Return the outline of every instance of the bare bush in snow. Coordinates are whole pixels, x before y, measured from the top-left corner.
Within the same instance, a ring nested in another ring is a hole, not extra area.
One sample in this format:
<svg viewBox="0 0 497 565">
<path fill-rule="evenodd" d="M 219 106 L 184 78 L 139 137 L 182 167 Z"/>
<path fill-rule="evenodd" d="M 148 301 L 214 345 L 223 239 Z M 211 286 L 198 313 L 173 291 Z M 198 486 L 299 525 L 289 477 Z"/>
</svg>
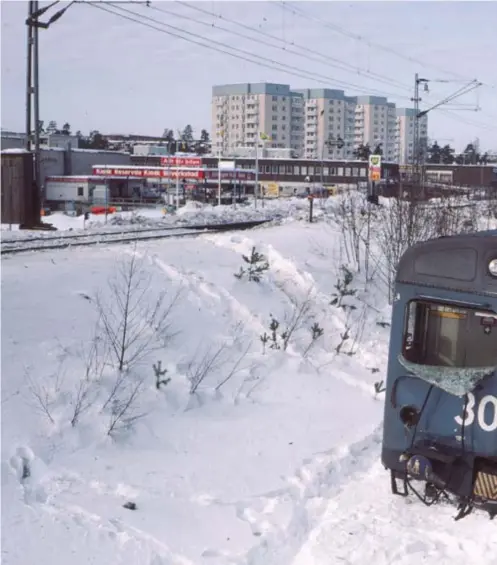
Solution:
<svg viewBox="0 0 497 565">
<path fill-rule="evenodd" d="M 279 287 L 287 297 L 291 307 L 285 312 L 283 326 L 282 324 L 283 330 L 281 334 L 282 346 L 282 350 L 286 350 L 295 332 L 302 328 L 309 320 L 311 316 L 313 302 L 315 294 L 314 288 L 309 289 L 301 299 L 289 293 L 284 286 Z"/>
<path fill-rule="evenodd" d="M 107 435 L 111 435 L 118 430 L 132 426 L 136 421 L 147 414 L 143 412 L 138 412 L 139 404 L 139 398 L 145 387 L 145 377 L 133 378 L 128 373 L 124 378 L 120 378 L 125 374 L 120 373 L 117 378 L 119 385 L 113 388 L 113 395 L 109 396 L 104 406 L 104 408 L 110 405 L 110 419 L 107 431 Z"/>
<path fill-rule="evenodd" d="M 192 359 L 188 363 L 186 371 L 186 375 L 190 384 L 190 394 L 195 394 L 202 383 L 213 373 L 219 370 L 227 362 L 226 355 L 228 345 L 224 343 L 214 348 L 211 346 L 206 347 L 203 352 L 197 351 Z"/>
<path fill-rule="evenodd" d="M 51 424 L 56 424 L 53 415 L 53 410 L 61 395 L 64 377 L 61 364 L 54 373 L 48 378 L 38 375 L 34 377 L 31 375 L 29 370 L 27 370 L 25 376 L 29 392 L 34 406 L 36 410 L 49 420 Z"/>
<path fill-rule="evenodd" d="M 88 349 L 82 352 L 81 357 L 83 361 L 84 371 L 72 394 L 71 403 L 72 408 L 71 423 L 73 427 L 79 422 L 81 416 L 93 406 L 97 400 L 98 396 L 97 386 L 100 381 L 108 359 L 108 348 L 105 342 L 99 335 L 95 335 Z"/>
<path fill-rule="evenodd" d="M 433 225 L 423 206 L 416 200 L 409 201 L 398 198 L 391 198 L 386 204 L 378 210 L 374 235 L 375 240 L 380 256 L 376 263 L 379 274 L 387 286 L 389 302 L 392 304 L 395 275 L 398 263 L 404 252 L 415 243 L 429 239 L 433 233 Z M 374 260 L 374 253 L 372 259 Z"/>
<path fill-rule="evenodd" d="M 347 263 L 355 265 L 358 271 L 361 272 L 361 266 L 364 260 L 361 250 L 361 246 L 366 238 L 366 233 L 368 218 L 368 210 L 363 200 L 357 191 L 353 190 L 349 190 L 340 196 L 339 205 L 334 209 L 333 218 L 340 228 L 342 236 L 343 246 L 345 252 Z"/>
<path fill-rule="evenodd" d="M 181 288 L 169 301 L 167 291 L 154 293 L 151 287 L 151 278 L 143 268 L 143 263 L 134 253 L 128 258 L 124 259 L 119 263 L 115 272 L 109 281 L 110 297 L 106 298 L 99 294 L 96 300 L 100 329 L 108 344 L 111 357 L 120 372 L 128 369 L 153 352 L 167 345 L 175 335 L 172 329 L 171 314 L 181 295 Z"/>
</svg>

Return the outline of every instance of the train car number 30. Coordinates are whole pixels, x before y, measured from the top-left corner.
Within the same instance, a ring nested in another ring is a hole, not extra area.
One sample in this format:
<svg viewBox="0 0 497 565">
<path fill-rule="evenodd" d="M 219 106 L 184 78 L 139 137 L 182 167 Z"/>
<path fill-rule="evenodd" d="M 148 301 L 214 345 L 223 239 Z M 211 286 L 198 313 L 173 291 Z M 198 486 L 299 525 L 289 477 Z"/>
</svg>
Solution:
<svg viewBox="0 0 497 565">
<path fill-rule="evenodd" d="M 462 427 L 464 421 L 464 426 L 471 426 L 476 420 L 476 424 L 485 432 L 492 432 L 497 430 L 497 397 L 492 395 L 486 395 L 477 403 L 474 394 L 468 392 L 468 400 L 465 412 L 462 418 L 460 415 L 455 417 L 455 422 Z"/>
</svg>

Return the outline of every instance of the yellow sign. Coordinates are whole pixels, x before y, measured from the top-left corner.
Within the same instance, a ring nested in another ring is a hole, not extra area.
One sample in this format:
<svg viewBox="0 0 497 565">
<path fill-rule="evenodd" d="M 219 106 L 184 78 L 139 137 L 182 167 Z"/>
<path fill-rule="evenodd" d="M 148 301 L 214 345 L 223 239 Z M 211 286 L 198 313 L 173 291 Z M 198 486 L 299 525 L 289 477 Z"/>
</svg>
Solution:
<svg viewBox="0 0 497 565">
<path fill-rule="evenodd" d="M 274 197 L 278 197 L 279 195 L 279 184 L 277 183 L 271 182 L 266 185 L 266 195 L 269 196 Z"/>
</svg>

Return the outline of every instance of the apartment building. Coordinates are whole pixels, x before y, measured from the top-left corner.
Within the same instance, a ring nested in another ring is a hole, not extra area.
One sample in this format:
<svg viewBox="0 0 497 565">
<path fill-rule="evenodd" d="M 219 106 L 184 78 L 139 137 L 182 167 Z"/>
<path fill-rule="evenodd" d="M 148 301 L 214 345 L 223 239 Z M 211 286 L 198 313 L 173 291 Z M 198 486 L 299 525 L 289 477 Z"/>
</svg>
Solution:
<svg viewBox="0 0 497 565">
<path fill-rule="evenodd" d="M 302 127 L 302 114 L 300 96 L 293 96 L 288 85 L 273 84 L 269 83 L 253 84 L 246 84 L 213 86 L 212 103 L 212 149 L 215 154 L 235 154 L 238 147 L 255 147 L 258 132 L 264 134 L 264 145 L 268 147 L 293 147 L 297 152 L 301 150 L 301 138 L 298 127 Z"/>
<path fill-rule="evenodd" d="M 396 120 L 395 145 L 396 149 L 395 156 L 395 160 L 400 164 L 408 164 L 413 162 L 414 156 L 414 135 L 415 113 L 414 108 L 396 108 Z M 420 118 L 419 134 L 420 138 L 420 148 L 426 147 L 428 136 L 427 128 L 428 126 L 427 115 Z"/>
<path fill-rule="evenodd" d="M 386 160 L 409 159 L 409 153 L 404 150 L 409 144 L 408 136 L 413 130 L 407 117 L 410 110 L 406 110 L 405 119 L 398 112 L 395 105 L 382 96 L 346 96 L 343 90 L 327 89 L 310 89 L 292 90 L 289 85 L 267 83 L 239 84 L 214 86 L 212 94 L 212 148 L 214 153 L 221 155 L 236 154 L 240 147 L 255 148 L 258 131 L 264 136 L 264 146 L 268 148 L 291 148 L 296 156 L 311 159 L 353 159 L 356 147 L 368 144 L 373 149 L 380 145 Z M 426 131 L 426 119 L 421 130 Z"/>
</svg>

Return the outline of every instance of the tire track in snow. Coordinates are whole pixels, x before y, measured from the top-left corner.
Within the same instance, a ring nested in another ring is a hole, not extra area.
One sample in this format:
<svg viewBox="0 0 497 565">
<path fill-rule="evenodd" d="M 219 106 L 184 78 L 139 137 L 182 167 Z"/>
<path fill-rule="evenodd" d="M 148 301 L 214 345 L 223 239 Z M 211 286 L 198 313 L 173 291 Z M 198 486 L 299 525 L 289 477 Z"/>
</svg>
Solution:
<svg viewBox="0 0 497 565">
<path fill-rule="evenodd" d="M 304 299 L 312 291 L 312 299 L 315 304 L 321 307 L 324 315 L 330 316 L 330 296 L 318 290 L 316 282 L 312 275 L 307 270 L 301 270 L 292 260 L 287 258 L 271 245 L 264 245 L 267 256 L 271 267 L 270 271 L 275 277 L 275 284 L 283 286 L 289 282 L 293 283 L 298 289 L 300 296 L 297 298 Z M 238 253 L 248 253 L 253 246 L 257 247 L 257 243 L 254 239 L 247 237 L 240 238 L 236 235 L 209 235 L 204 238 L 219 247 L 232 250 Z M 371 384 L 343 372 L 334 370 L 332 377 L 356 388 L 368 396 L 375 396 L 374 389 Z M 337 322 L 337 329 L 341 332 L 347 329 L 345 320 L 340 319 L 339 312 L 335 312 L 331 315 Z M 262 333 L 266 329 L 262 327 Z M 321 369 L 315 367 L 318 371 Z"/>
<path fill-rule="evenodd" d="M 218 286 L 206 280 L 196 273 L 185 273 L 170 264 L 163 261 L 155 255 L 151 257 L 152 263 L 170 278 L 178 280 L 188 288 L 193 294 L 197 296 L 201 293 L 213 300 L 218 304 L 222 303 L 227 304 L 233 319 L 238 320 L 242 320 L 252 331 L 258 335 L 264 332 L 264 327 L 250 311 L 246 306 L 245 306 L 224 287 Z"/>
<path fill-rule="evenodd" d="M 350 565 L 361 565 L 365 563 L 407 565 L 426 561 L 426 556 L 431 556 L 428 562 L 440 565 L 465 565 L 469 562 L 484 565 L 494 565 L 497 548 L 497 541 L 495 537 L 495 524 L 489 521 L 487 516 L 475 514 L 461 522 L 453 522 L 456 507 L 448 504 L 441 504 L 434 507 L 426 507 L 415 498 L 401 499 L 390 494 L 389 476 L 379 461 L 361 479 L 350 482 L 338 495 L 331 500 L 317 527 L 310 534 L 307 542 L 293 560 L 287 561 L 286 565 L 327 565 L 331 563 L 346 563 Z M 474 538 L 474 526 L 468 530 L 466 520 L 481 520 L 479 539 Z M 440 532 L 440 522 L 444 523 L 444 529 Z M 452 529 L 451 535 L 446 529 Z"/>
</svg>

